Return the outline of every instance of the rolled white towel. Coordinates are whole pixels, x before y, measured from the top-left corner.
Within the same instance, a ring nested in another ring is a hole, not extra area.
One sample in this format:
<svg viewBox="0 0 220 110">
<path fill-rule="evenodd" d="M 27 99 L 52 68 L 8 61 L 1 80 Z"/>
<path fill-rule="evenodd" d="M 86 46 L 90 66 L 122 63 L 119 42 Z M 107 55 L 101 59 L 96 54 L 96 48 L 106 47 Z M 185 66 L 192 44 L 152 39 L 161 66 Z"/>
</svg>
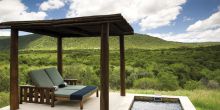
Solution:
<svg viewBox="0 0 220 110">
<path fill-rule="evenodd" d="M 58 88 L 58 86 L 53 86 L 55 89 L 56 91 Z"/>
<path fill-rule="evenodd" d="M 66 87 L 68 85 L 65 81 L 64 84 Z"/>
</svg>

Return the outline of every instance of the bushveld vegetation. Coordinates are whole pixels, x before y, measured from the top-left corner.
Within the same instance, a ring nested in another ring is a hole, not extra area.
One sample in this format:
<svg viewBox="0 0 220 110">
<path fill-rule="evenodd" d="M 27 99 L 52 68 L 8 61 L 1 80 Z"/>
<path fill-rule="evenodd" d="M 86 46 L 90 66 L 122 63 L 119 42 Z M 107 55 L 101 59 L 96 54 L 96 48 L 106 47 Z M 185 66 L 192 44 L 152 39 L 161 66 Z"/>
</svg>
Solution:
<svg viewBox="0 0 220 110">
<path fill-rule="evenodd" d="M 146 93 L 150 92 L 157 93 L 177 95 L 188 95 L 197 108 L 199 110 L 212 110 L 220 104 L 220 102 L 209 98 L 213 96 L 219 98 L 220 76 L 220 45 L 216 45 L 219 43 L 188 44 L 184 44 L 172 42 L 167 42 L 157 38 L 145 37 L 147 38 L 141 37 L 132 41 L 131 37 L 126 37 L 127 41 L 125 54 L 126 66 L 126 85 L 130 92 L 137 90 L 137 93 Z M 64 47 L 63 61 L 64 65 L 64 78 L 73 78 L 80 79 L 83 84 L 94 85 L 99 86 L 100 52 L 98 45 L 97 46 L 98 40 L 90 39 L 95 42 L 86 41 L 88 44 L 86 48 L 82 45 L 78 44 L 78 46 L 74 44 L 80 41 L 81 38 L 72 40 L 73 44 L 67 43 Z M 21 44 L 19 54 L 19 80 L 20 84 L 25 84 L 29 83 L 28 72 L 32 70 L 54 66 L 57 64 L 54 39 L 47 41 L 51 38 L 39 38 L 35 35 L 34 39 L 25 40 L 26 44 Z M 8 104 L 6 100 L 8 100 L 7 92 L 9 91 L 9 53 L 7 50 L 7 45 L 3 45 L 0 54 L 0 103 L 0 107 Z M 120 86 L 120 79 L 119 52 L 116 38 L 111 38 L 110 43 L 110 88 L 113 90 L 118 90 Z M 194 91 L 203 93 L 207 91 L 206 97 L 200 98 Z M 211 101 L 215 104 L 204 104 L 208 101 Z M 144 44 L 143 41 L 146 43 L 151 40 L 150 44 Z M 158 47 L 159 44 L 164 45 L 164 47 Z M 132 48 L 132 44 L 138 45 Z M 151 46 L 151 48 L 147 47 L 147 45 Z M 91 47 L 88 46 L 91 42 Z M 77 46 L 75 48 L 71 45 Z M 47 47 L 46 44 L 50 44 Z M 167 91 L 169 92 L 162 92 Z"/>
</svg>

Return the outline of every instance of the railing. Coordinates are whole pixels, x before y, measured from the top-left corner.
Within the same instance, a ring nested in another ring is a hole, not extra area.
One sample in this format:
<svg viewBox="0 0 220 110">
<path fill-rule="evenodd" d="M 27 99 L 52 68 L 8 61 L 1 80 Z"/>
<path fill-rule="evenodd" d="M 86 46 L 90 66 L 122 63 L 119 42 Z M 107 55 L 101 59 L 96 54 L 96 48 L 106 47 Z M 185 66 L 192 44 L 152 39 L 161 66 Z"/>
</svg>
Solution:
<svg viewBox="0 0 220 110">
<path fill-rule="evenodd" d="M 22 104 L 22 102 L 36 103 L 45 104 L 50 104 L 52 108 L 53 106 L 54 108 L 54 103 L 55 99 L 54 94 L 55 88 L 39 87 L 32 86 L 26 85 L 24 86 L 20 86 L 20 104 Z"/>
</svg>

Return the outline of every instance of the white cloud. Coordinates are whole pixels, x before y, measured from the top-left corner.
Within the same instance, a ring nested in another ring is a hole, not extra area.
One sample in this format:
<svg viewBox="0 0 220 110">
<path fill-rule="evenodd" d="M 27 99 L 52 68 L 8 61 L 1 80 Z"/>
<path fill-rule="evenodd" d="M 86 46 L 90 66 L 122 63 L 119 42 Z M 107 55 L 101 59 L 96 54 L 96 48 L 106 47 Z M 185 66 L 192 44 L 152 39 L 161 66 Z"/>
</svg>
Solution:
<svg viewBox="0 0 220 110">
<path fill-rule="evenodd" d="M 123 16 L 131 23 L 140 21 L 139 25 L 141 26 L 142 30 L 148 29 L 152 29 L 157 28 L 163 26 L 170 25 L 171 21 L 175 20 L 180 13 L 181 9 L 181 5 L 185 3 L 187 1 L 185 0 L 116 0 L 72 0 L 70 6 L 70 8 L 67 14 L 67 17 L 71 17 L 86 16 L 90 15 L 109 14 L 122 13 Z"/>
<path fill-rule="evenodd" d="M 10 30 L 0 30 L 0 36 L 9 36 L 10 34 Z"/>
<path fill-rule="evenodd" d="M 212 30 L 201 31 L 189 32 L 177 34 L 169 33 L 160 33 L 162 34 L 156 33 L 147 33 L 150 35 L 161 38 L 165 40 L 171 41 L 184 42 L 220 42 L 220 28 Z"/>
<path fill-rule="evenodd" d="M 40 9 L 44 11 L 53 10 L 53 9 L 57 9 L 61 8 L 65 6 L 65 3 L 67 3 L 67 0 L 47 0 L 49 1 L 45 1 L 41 4 L 40 5 Z"/>
<path fill-rule="evenodd" d="M 20 1 L 22 0 L 1 0 L 0 3 L 0 22 L 11 21 L 13 21 L 17 20 L 15 21 L 26 20 L 33 20 L 44 19 L 46 17 L 46 13 L 44 12 L 29 12 L 27 11 L 27 7 Z"/>
<path fill-rule="evenodd" d="M 31 20 L 40 20 L 45 18 L 46 17 L 46 13 L 44 12 L 28 12 L 27 10 L 28 8 L 20 1 L 22 0 L 0 0 L 0 22 L 10 21 L 14 21 Z M 0 36 L 9 36 L 10 34 L 10 30 L 0 30 Z M 23 32 L 21 32 L 20 35 L 23 35 Z"/>
<path fill-rule="evenodd" d="M 192 18 L 185 16 L 183 18 L 183 22 L 185 22 L 193 20 Z"/>
<path fill-rule="evenodd" d="M 181 7 L 173 7 L 175 8 L 165 9 L 167 10 L 162 10 L 157 13 L 147 17 L 141 20 L 141 22 L 139 23 L 142 28 L 143 31 L 147 29 L 152 29 L 157 28 L 163 26 L 170 25 L 171 21 L 175 20 L 177 16 L 180 12 Z"/>
<path fill-rule="evenodd" d="M 10 29 L 1 29 L 0 32 L 0 37 L 3 36 L 10 36 L 11 32 Z M 32 33 L 21 31 L 19 31 L 19 36 L 28 35 L 28 34 L 32 34 Z"/>
<path fill-rule="evenodd" d="M 176 34 L 170 33 L 147 33 L 150 35 L 155 36 L 161 38 L 165 40 L 171 41 L 186 42 L 220 42 L 220 10 L 218 10 L 218 11 L 209 16 L 208 18 L 203 20 L 199 20 L 193 24 L 189 26 L 188 27 L 185 33 Z"/>
<path fill-rule="evenodd" d="M 204 20 L 200 20 L 195 23 L 191 25 L 187 28 L 187 31 L 200 31 L 209 29 L 218 28 L 220 27 L 220 9 L 219 11 L 213 14 L 208 18 Z"/>
</svg>

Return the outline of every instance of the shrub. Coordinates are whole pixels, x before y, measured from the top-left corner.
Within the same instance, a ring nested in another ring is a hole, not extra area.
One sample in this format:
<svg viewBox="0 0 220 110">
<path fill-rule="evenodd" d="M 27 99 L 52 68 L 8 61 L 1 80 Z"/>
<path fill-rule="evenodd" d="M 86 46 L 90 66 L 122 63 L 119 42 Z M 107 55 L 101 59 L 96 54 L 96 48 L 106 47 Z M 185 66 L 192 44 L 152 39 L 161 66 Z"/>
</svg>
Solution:
<svg viewBox="0 0 220 110">
<path fill-rule="evenodd" d="M 158 78 L 159 80 L 159 88 L 162 90 L 177 90 L 179 87 L 178 83 L 177 76 L 174 75 L 170 73 L 166 73 L 162 72 L 163 73 L 160 73 Z"/>
<path fill-rule="evenodd" d="M 0 92 L 0 108 L 5 106 L 9 105 L 9 94 L 5 92 Z"/>
<path fill-rule="evenodd" d="M 145 62 L 143 60 L 139 60 L 137 61 L 132 65 L 135 67 L 145 68 L 146 66 Z"/>
<path fill-rule="evenodd" d="M 213 79 L 216 80 L 219 84 L 220 82 L 220 75 L 218 76 L 217 76 Z"/>
<path fill-rule="evenodd" d="M 126 87 L 128 88 L 132 88 L 133 86 L 134 81 L 137 80 L 137 77 L 135 73 L 133 73 L 129 75 L 126 79 Z"/>
<path fill-rule="evenodd" d="M 158 79 L 154 78 L 140 78 L 142 79 L 135 80 L 134 85 L 135 88 L 140 89 L 158 89 L 159 83 L 158 84 Z"/>
<path fill-rule="evenodd" d="M 64 78 L 71 79 L 76 79 L 80 80 L 83 84 L 88 85 L 99 85 L 99 79 L 97 75 L 96 76 L 94 69 L 93 71 L 93 67 L 81 64 L 74 64 L 72 65 L 64 66 Z"/>
<path fill-rule="evenodd" d="M 189 66 L 186 65 L 182 63 L 176 63 L 171 65 L 170 64 L 170 68 L 173 74 L 175 74 L 178 78 L 179 84 L 182 88 L 186 82 L 186 81 L 190 79 L 190 74 L 189 76 L 190 70 Z"/>
<path fill-rule="evenodd" d="M 94 85 L 99 86 L 99 78 L 95 73 L 92 68 L 93 67 L 87 66 L 84 67 L 86 68 L 82 70 L 80 74 L 79 72 L 80 76 L 79 74 L 80 78 L 80 80 L 84 83 L 82 84 L 89 85 Z"/>
<path fill-rule="evenodd" d="M 214 89 L 218 89 L 220 87 L 218 82 L 214 80 L 211 80 L 209 81 L 207 86 L 209 87 L 207 88 Z"/>
<path fill-rule="evenodd" d="M 193 81 L 195 80 L 189 80 L 191 81 L 187 81 L 184 85 L 184 89 L 191 90 L 198 89 L 202 87 L 201 84 L 201 82 Z"/>
<path fill-rule="evenodd" d="M 120 68 L 119 67 L 115 67 L 111 69 L 110 68 L 109 82 L 111 89 L 119 89 L 120 87 Z"/>
<path fill-rule="evenodd" d="M 0 91 L 8 91 L 10 86 L 9 85 L 9 70 L 6 68 L 2 69 L 0 71 Z"/>
<path fill-rule="evenodd" d="M 133 83 L 137 78 L 134 68 L 131 66 L 126 66 L 126 71 L 125 69 L 126 77 L 126 88 L 132 88 L 133 87 Z"/>
<path fill-rule="evenodd" d="M 64 78 L 71 79 L 69 78 L 75 79 L 79 79 L 80 78 L 79 75 L 81 73 L 80 69 L 82 69 L 78 66 L 81 66 L 76 64 L 74 65 L 75 64 L 71 65 L 65 66 L 64 67 L 63 71 L 64 69 L 63 74 Z"/>
<path fill-rule="evenodd" d="M 213 79 L 219 83 L 220 83 L 220 69 L 217 69 L 213 72 L 214 76 L 213 74 Z"/>
</svg>

